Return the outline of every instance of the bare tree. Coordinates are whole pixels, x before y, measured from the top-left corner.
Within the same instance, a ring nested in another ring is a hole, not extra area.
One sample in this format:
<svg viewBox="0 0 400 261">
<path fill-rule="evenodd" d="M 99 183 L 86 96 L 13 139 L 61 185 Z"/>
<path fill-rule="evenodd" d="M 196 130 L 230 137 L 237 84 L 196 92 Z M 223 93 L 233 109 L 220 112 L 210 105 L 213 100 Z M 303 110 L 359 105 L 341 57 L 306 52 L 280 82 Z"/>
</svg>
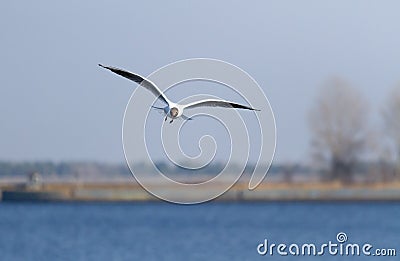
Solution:
<svg viewBox="0 0 400 261">
<path fill-rule="evenodd" d="M 397 176 L 400 176 L 400 86 L 393 90 L 387 99 L 383 113 L 383 117 L 385 125 L 385 129 L 389 136 L 394 146 L 396 156 L 397 166 Z"/>
<path fill-rule="evenodd" d="M 344 81 L 338 78 L 334 78 L 326 83 L 321 90 L 319 94 L 315 105 L 310 112 L 310 129 L 312 134 L 311 141 L 313 156 L 328 175 L 324 177 L 331 180 L 337 179 L 345 183 L 352 182 L 355 168 L 366 146 L 369 134 L 367 129 L 368 119 L 368 110 L 367 103 L 359 92 L 350 86 Z"/>
<path fill-rule="evenodd" d="M 283 176 L 283 181 L 288 184 L 293 183 L 294 173 L 295 169 L 295 165 L 291 163 L 287 163 L 282 166 Z"/>
</svg>

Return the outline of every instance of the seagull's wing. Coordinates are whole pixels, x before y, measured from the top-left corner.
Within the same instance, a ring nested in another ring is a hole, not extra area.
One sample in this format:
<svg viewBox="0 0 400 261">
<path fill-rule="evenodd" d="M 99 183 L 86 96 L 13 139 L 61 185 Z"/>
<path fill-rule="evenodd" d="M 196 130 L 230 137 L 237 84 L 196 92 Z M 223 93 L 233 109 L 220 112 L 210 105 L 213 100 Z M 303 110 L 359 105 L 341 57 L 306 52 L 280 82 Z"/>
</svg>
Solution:
<svg viewBox="0 0 400 261">
<path fill-rule="evenodd" d="M 109 70 L 117 74 L 135 82 L 139 84 L 154 94 L 155 96 L 163 101 L 168 104 L 170 103 L 168 99 L 167 98 L 155 84 L 149 80 L 137 74 L 132 73 L 118 68 L 109 66 L 105 66 L 101 64 L 99 64 L 99 66 Z"/>
<path fill-rule="evenodd" d="M 260 111 L 251 107 L 235 103 L 227 101 L 222 100 L 210 99 L 204 99 L 206 100 L 202 100 L 194 102 L 184 105 L 183 106 L 184 109 L 188 109 L 200 107 L 217 107 L 234 108 L 251 110 Z"/>
<path fill-rule="evenodd" d="M 193 118 L 183 115 L 181 115 L 181 118 L 184 120 L 193 120 Z"/>
</svg>

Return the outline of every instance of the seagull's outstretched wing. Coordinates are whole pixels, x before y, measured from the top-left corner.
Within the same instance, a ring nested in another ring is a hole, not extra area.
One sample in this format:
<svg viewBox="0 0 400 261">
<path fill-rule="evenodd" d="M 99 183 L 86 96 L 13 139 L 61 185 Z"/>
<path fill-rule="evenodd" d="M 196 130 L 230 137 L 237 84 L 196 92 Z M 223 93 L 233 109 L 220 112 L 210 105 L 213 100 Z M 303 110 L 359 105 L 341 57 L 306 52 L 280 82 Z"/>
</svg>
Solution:
<svg viewBox="0 0 400 261">
<path fill-rule="evenodd" d="M 117 74 L 135 82 L 141 85 L 145 88 L 151 92 L 158 98 L 168 104 L 170 103 L 168 99 L 167 98 L 155 84 L 143 77 L 137 74 L 132 73 L 118 68 L 109 66 L 105 66 L 101 64 L 99 64 L 99 66 L 109 70 Z"/>
<path fill-rule="evenodd" d="M 233 108 L 244 109 L 258 111 L 260 110 L 252 108 L 251 107 L 235 103 L 227 101 L 222 100 L 210 99 L 204 99 L 206 100 L 202 100 L 190 103 L 183 106 L 184 109 L 188 109 L 200 107 L 218 107 Z"/>
</svg>

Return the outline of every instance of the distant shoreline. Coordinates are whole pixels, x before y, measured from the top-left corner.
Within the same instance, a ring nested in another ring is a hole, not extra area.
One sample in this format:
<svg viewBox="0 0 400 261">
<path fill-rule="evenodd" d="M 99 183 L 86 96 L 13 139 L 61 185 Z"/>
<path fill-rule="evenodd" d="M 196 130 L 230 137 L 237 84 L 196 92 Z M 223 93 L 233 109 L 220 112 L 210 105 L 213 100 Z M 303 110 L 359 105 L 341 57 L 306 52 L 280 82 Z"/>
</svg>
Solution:
<svg viewBox="0 0 400 261">
<path fill-rule="evenodd" d="M 267 183 L 262 184 L 255 190 L 250 192 L 247 188 L 247 182 L 240 182 L 215 200 L 220 201 L 256 202 L 261 201 L 271 202 L 278 201 L 291 201 L 306 202 L 311 201 L 320 202 L 329 201 L 333 202 L 370 201 L 400 201 L 400 183 L 383 183 L 357 184 L 344 186 L 337 182 L 321 183 L 323 182 L 305 183 Z M 123 183 L 115 182 L 111 183 L 101 182 L 90 182 L 82 183 L 70 182 L 66 183 L 57 183 L 30 184 L 26 183 L 0 184 L 1 197 L 0 200 L 5 202 L 10 201 L 49 201 L 54 202 L 58 201 L 75 202 L 138 202 L 157 201 L 158 199 L 150 194 L 136 183 Z M 181 196 L 173 188 L 163 187 L 172 197 L 177 197 Z M 190 193 L 186 193 L 184 197 L 191 197 Z M 211 185 L 210 189 L 214 188 L 219 185 Z"/>
</svg>

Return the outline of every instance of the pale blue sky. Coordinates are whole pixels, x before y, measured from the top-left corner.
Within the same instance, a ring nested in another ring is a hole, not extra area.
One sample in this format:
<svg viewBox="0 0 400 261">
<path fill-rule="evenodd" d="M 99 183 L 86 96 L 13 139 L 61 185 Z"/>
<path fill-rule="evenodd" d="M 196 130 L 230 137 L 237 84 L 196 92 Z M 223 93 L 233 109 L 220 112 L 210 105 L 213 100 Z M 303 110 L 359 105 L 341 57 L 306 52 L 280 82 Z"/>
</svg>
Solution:
<svg viewBox="0 0 400 261">
<path fill-rule="evenodd" d="M 320 85 L 331 76 L 341 76 L 363 92 L 377 114 L 390 89 L 400 82 L 400 22 L 399 1 L 273 1 L 130 1 L 1 1 L 0 6 L 0 75 L 0 160 L 90 160 L 112 162 L 124 162 L 121 140 L 121 125 L 124 110 L 134 85 L 102 70 L 97 66 L 99 62 L 124 68 L 146 75 L 160 67 L 178 60 L 196 57 L 206 57 L 224 60 L 239 66 L 255 78 L 268 96 L 276 117 L 278 135 L 276 161 L 300 161 L 309 159 L 309 134 L 306 118 Z"/>
</svg>

